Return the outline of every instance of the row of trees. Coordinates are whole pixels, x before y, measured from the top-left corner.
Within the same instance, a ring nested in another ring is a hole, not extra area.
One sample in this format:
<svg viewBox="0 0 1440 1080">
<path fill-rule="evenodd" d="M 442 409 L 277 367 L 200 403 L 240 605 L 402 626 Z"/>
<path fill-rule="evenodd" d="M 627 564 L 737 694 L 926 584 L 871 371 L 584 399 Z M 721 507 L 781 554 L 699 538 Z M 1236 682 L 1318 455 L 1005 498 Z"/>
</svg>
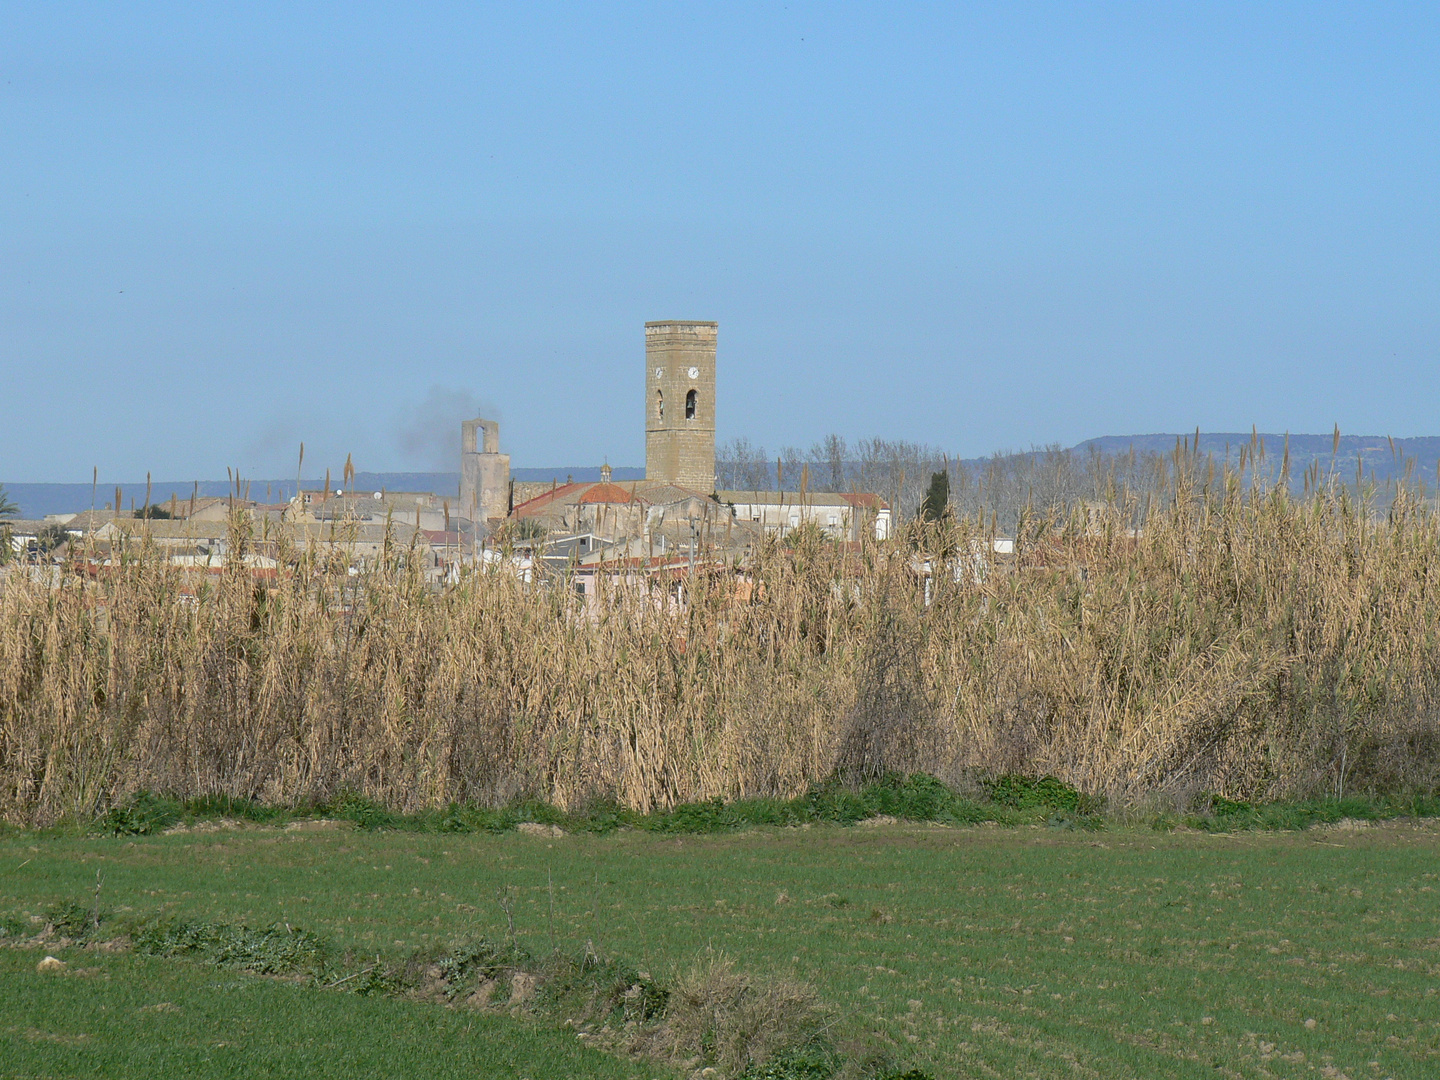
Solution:
<svg viewBox="0 0 1440 1080">
<path fill-rule="evenodd" d="M 957 515 L 975 517 L 983 511 L 1002 530 L 1013 529 L 1021 513 L 1067 513 L 1082 503 L 1132 500 L 1139 506 L 1171 483 L 1171 457 L 1152 453 L 1105 454 L 1097 450 L 1078 452 L 1054 446 L 1018 453 L 998 453 L 986 459 L 961 460 L 934 446 L 901 440 L 867 439 L 852 443 L 833 433 L 805 450 L 788 446 L 773 454 L 744 438 L 733 439 L 717 448 L 717 487 L 722 490 L 846 492 L 872 492 L 884 498 L 903 520 L 914 516 L 937 517 L 947 507 Z"/>
</svg>

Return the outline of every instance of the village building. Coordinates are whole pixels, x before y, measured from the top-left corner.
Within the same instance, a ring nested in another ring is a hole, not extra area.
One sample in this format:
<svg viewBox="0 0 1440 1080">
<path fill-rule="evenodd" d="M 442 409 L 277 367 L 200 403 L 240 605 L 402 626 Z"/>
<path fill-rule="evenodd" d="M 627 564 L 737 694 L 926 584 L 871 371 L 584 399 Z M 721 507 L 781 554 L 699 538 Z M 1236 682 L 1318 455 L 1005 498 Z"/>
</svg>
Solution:
<svg viewBox="0 0 1440 1080">
<path fill-rule="evenodd" d="M 509 457 L 499 453 L 499 424 L 478 418 L 462 425 L 461 507 L 466 516 L 489 530 L 506 520 L 527 525 L 525 536 L 543 532 L 577 542 L 582 535 L 594 538 L 586 557 L 602 557 L 599 548 L 618 545 L 644 549 L 646 555 L 692 545 L 702 537 L 706 546 L 742 550 L 766 535 L 784 535 L 803 525 L 814 525 L 835 539 L 855 542 L 866 536 L 886 538 L 891 529 L 890 507 L 876 495 L 865 493 L 745 492 L 715 491 L 716 379 L 718 324 L 711 321 L 665 320 L 645 323 L 645 392 L 646 479 L 614 484 L 608 465 L 602 468 L 600 482 L 530 483 L 509 480 Z"/>
<path fill-rule="evenodd" d="M 874 494 L 783 491 L 722 491 L 717 493 L 717 499 L 732 508 L 737 521 L 755 523 L 767 534 L 785 535 L 804 526 L 818 527 L 824 534 L 838 540 L 858 541 L 867 536 L 883 539 L 889 536 L 891 511 L 882 499 Z"/>
<path fill-rule="evenodd" d="M 44 519 L 31 519 L 7 518 L 0 522 L 0 529 L 9 539 L 12 554 L 25 557 L 38 553 L 38 547 L 42 533 L 51 522 Z"/>
<path fill-rule="evenodd" d="M 153 506 L 158 515 L 104 509 L 57 516 L 54 522 L 10 521 L 8 527 L 16 555 L 33 556 L 42 531 L 62 524 L 68 537 L 86 539 L 84 558 L 101 565 L 119 549 L 143 543 L 162 550 L 173 566 L 215 573 L 232 561 L 233 529 L 244 530 L 243 562 L 267 573 L 305 551 L 343 560 L 356 574 L 384 559 L 413 560 L 433 583 L 456 579 L 461 567 L 511 560 L 528 581 L 536 570 L 575 572 L 593 581 L 598 574 L 617 581 L 661 568 L 666 574 L 736 563 L 767 536 L 782 536 L 809 525 L 840 542 L 889 536 L 891 509 L 873 493 L 715 491 L 717 322 L 668 320 L 645 323 L 645 480 L 616 483 L 607 464 L 598 482 L 532 483 L 514 481 L 496 421 L 478 417 L 461 423 L 460 487 L 450 499 L 430 492 L 325 490 L 301 490 L 287 503 L 268 505 L 238 496 L 174 496 Z"/>
<path fill-rule="evenodd" d="M 515 506 L 510 517 L 517 522 L 532 522 L 551 532 L 590 533 L 608 543 L 643 537 L 668 537 L 671 543 L 689 536 L 694 529 L 723 527 L 729 520 L 729 510 L 706 493 L 667 482 L 640 481 L 621 485 L 610 481 L 610 469 L 605 465 L 600 482 L 557 484 Z"/>
</svg>

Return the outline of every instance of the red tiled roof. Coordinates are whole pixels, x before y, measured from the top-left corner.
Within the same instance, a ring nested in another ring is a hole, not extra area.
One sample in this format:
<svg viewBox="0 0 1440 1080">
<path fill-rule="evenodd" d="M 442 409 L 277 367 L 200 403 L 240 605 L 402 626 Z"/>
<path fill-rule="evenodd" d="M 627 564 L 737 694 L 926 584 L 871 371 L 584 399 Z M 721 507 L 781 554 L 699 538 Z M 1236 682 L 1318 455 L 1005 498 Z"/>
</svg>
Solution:
<svg viewBox="0 0 1440 1080">
<path fill-rule="evenodd" d="M 543 511 L 553 502 L 560 501 L 565 501 L 565 496 L 573 494 L 577 491 L 590 486 L 584 483 L 569 483 L 558 486 L 550 491 L 534 497 L 515 506 L 511 512 L 513 517 L 522 517 Z"/>
<path fill-rule="evenodd" d="M 601 482 L 592 486 L 580 496 L 578 502 L 582 504 L 611 503 L 628 503 L 632 501 L 632 496 L 631 492 L 614 483 Z"/>
<path fill-rule="evenodd" d="M 554 505 L 601 504 L 622 504 L 637 502 L 646 505 L 667 504 L 691 498 L 709 499 L 704 493 L 662 482 L 642 481 L 626 487 L 615 483 L 593 482 L 573 482 L 558 486 L 515 506 L 511 513 L 515 517 L 526 517 L 545 512 Z"/>
</svg>

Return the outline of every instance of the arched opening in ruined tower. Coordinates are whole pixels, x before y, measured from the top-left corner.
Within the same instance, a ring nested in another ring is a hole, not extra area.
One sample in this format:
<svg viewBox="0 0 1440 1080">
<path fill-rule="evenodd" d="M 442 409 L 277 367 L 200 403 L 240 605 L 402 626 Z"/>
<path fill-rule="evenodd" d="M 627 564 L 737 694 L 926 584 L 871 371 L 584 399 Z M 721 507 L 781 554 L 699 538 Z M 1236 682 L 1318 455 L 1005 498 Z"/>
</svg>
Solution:
<svg viewBox="0 0 1440 1080">
<path fill-rule="evenodd" d="M 695 389 L 691 389 L 687 392 L 685 406 L 685 415 L 686 419 L 694 419 L 696 414 L 697 392 Z"/>
<path fill-rule="evenodd" d="M 657 389 L 656 396 L 657 419 L 663 421 L 664 417 L 664 408 L 663 391 Z"/>
</svg>

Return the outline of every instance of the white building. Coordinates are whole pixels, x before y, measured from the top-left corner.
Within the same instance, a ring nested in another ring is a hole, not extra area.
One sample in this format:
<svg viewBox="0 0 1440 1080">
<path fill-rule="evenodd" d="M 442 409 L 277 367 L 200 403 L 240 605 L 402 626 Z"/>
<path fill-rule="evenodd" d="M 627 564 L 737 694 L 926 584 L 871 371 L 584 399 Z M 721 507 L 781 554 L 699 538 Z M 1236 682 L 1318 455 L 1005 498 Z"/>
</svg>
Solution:
<svg viewBox="0 0 1440 1080">
<path fill-rule="evenodd" d="M 889 538 L 892 510 L 875 494 L 783 491 L 721 491 L 716 494 L 720 501 L 733 507 L 736 521 L 757 523 L 768 533 L 785 534 L 804 525 L 815 524 L 827 535 L 840 540 L 857 541 L 867 534 L 879 540 Z"/>
</svg>

